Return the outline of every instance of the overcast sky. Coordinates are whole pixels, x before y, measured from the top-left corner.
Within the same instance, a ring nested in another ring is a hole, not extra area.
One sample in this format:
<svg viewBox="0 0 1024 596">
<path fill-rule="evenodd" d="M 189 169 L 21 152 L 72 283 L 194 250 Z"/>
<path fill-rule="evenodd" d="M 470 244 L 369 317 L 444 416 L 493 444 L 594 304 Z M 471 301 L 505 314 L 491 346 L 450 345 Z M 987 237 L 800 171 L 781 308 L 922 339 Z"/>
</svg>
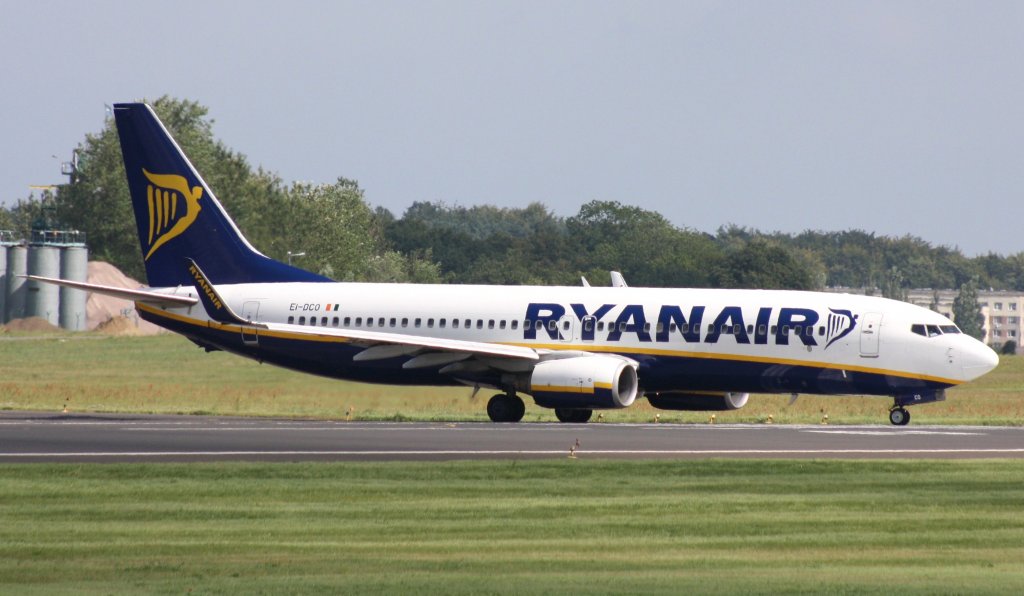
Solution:
<svg viewBox="0 0 1024 596">
<path fill-rule="evenodd" d="M 1006 254 L 1024 251 L 1024 2 L 753 2 L 425 2 L 82 2 L 10 1 L 0 6 L 0 201 L 27 197 L 30 184 L 60 183 L 59 164 L 86 135 L 103 128 L 104 104 L 170 95 L 208 106 L 217 138 L 287 181 L 330 182 L 340 176 L 358 179 L 369 201 L 400 215 L 414 200 L 521 207 L 539 200 L 561 215 L 572 215 L 590 199 L 615 200 L 660 212 L 676 224 L 710 232 L 730 223 L 774 231 L 862 229 L 886 235 L 917 235 L 936 245 L 957 246 L 969 256 L 990 251 Z"/>
</svg>

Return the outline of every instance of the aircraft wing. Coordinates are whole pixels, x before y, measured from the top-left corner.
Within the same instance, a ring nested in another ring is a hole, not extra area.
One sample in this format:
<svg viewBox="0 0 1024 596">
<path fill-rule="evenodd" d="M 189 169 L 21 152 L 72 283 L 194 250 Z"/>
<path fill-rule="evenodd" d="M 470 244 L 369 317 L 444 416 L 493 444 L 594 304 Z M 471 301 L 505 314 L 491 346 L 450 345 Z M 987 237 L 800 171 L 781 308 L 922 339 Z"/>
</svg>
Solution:
<svg viewBox="0 0 1024 596">
<path fill-rule="evenodd" d="M 72 288 L 128 300 L 161 306 L 190 306 L 197 303 L 198 299 L 194 297 L 170 294 L 158 291 L 139 289 L 134 290 L 125 288 L 38 276 L 34 275 L 26 275 L 25 278 L 39 282 Z"/>
<path fill-rule="evenodd" d="M 501 344 L 369 331 L 320 327 L 313 327 L 289 324 L 254 322 L 252 326 L 270 331 L 306 336 L 312 339 L 317 337 L 346 339 L 357 345 L 364 345 L 369 349 L 355 356 L 355 360 L 369 360 L 406 355 L 423 350 L 464 353 L 468 355 L 492 356 L 533 361 L 540 360 L 540 352 L 531 348 Z"/>
<path fill-rule="evenodd" d="M 419 358 L 413 365 L 406 363 L 407 368 L 457 361 L 474 356 L 509 358 L 525 361 L 536 361 L 540 359 L 539 352 L 530 348 L 492 343 L 369 331 L 309 326 L 248 320 L 236 313 L 221 296 L 214 285 L 193 260 L 186 259 L 189 273 L 192 278 L 200 300 L 209 316 L 217 322 L 303 337 L 313 340 L 317 338 L 334 338 L 367 348 L 353 358 L 358 361 L 366 361 L 418 354 Z"/>
</svg>

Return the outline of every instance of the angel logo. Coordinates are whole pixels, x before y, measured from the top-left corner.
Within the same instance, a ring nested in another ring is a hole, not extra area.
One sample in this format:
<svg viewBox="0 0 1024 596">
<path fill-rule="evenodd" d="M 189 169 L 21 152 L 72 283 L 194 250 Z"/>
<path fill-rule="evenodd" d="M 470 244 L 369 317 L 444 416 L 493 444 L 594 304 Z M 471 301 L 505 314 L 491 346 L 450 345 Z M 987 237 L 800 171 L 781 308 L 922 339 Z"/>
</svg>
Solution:
<svg viewBox="0 0 1024 596">
<path fill-rule="evenodd" d="M 190 189 L 188 182 L 183 176 L 170 174 L 153 174 L 143 168 L 143 173 L 150 183 L 147 187 L 147 198 L 149 219 L 148 238 L 148 250 L 144 260 L 149 259 L 157 249 L 170 240 L 182 234 L 196 219 L 201 209 L 199 201 L 203 193 L 202 187 L 196 186 Z"/>
<path fill-rule="evenodd" d="M 826 349 L 840 339 L 846 336 L 853 330 L 856 325 L 857 316 L 852 314 L 850 310 L 839 310 L 830 308 L 826 325 Z"/>
</svg>

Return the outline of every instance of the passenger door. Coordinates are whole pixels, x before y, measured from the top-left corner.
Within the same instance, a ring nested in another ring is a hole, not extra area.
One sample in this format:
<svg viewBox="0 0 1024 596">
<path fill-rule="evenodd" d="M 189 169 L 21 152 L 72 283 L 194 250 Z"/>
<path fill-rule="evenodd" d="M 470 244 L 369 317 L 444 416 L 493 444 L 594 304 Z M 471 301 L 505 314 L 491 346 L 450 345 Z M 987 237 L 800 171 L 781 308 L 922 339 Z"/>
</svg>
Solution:
<svg viewBox="0 0 1024 596">
<path fill-rule="evenodd" d="M 875 358 L 879 356 L 880 338 L 880 333 L 883 313 L 867 313 L 863 315 L 861 322 L 860 345 L 860 353 L 861 357 L 870 358 Z"/>
</svg>

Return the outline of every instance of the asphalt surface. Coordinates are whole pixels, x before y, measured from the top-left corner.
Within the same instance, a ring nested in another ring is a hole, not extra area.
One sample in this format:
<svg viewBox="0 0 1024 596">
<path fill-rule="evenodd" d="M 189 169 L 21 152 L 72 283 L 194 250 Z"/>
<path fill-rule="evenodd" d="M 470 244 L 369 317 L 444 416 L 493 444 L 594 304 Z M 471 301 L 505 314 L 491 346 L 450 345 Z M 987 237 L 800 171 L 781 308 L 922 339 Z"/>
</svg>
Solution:
<svg viewBox="0 0 1024 596">
<path fill-rule="evenodd" d="M 0 462 L 265 461 L 348 461 L 566 458 L 574 448 L 576 458 L 855 458 L 1024 458 L 1024 427 L 904 426 L 690 425 L 661 424 L 425 423 L 358 422 L 189 416 L 74 414 L 0 412 Z"/>
</svg>

